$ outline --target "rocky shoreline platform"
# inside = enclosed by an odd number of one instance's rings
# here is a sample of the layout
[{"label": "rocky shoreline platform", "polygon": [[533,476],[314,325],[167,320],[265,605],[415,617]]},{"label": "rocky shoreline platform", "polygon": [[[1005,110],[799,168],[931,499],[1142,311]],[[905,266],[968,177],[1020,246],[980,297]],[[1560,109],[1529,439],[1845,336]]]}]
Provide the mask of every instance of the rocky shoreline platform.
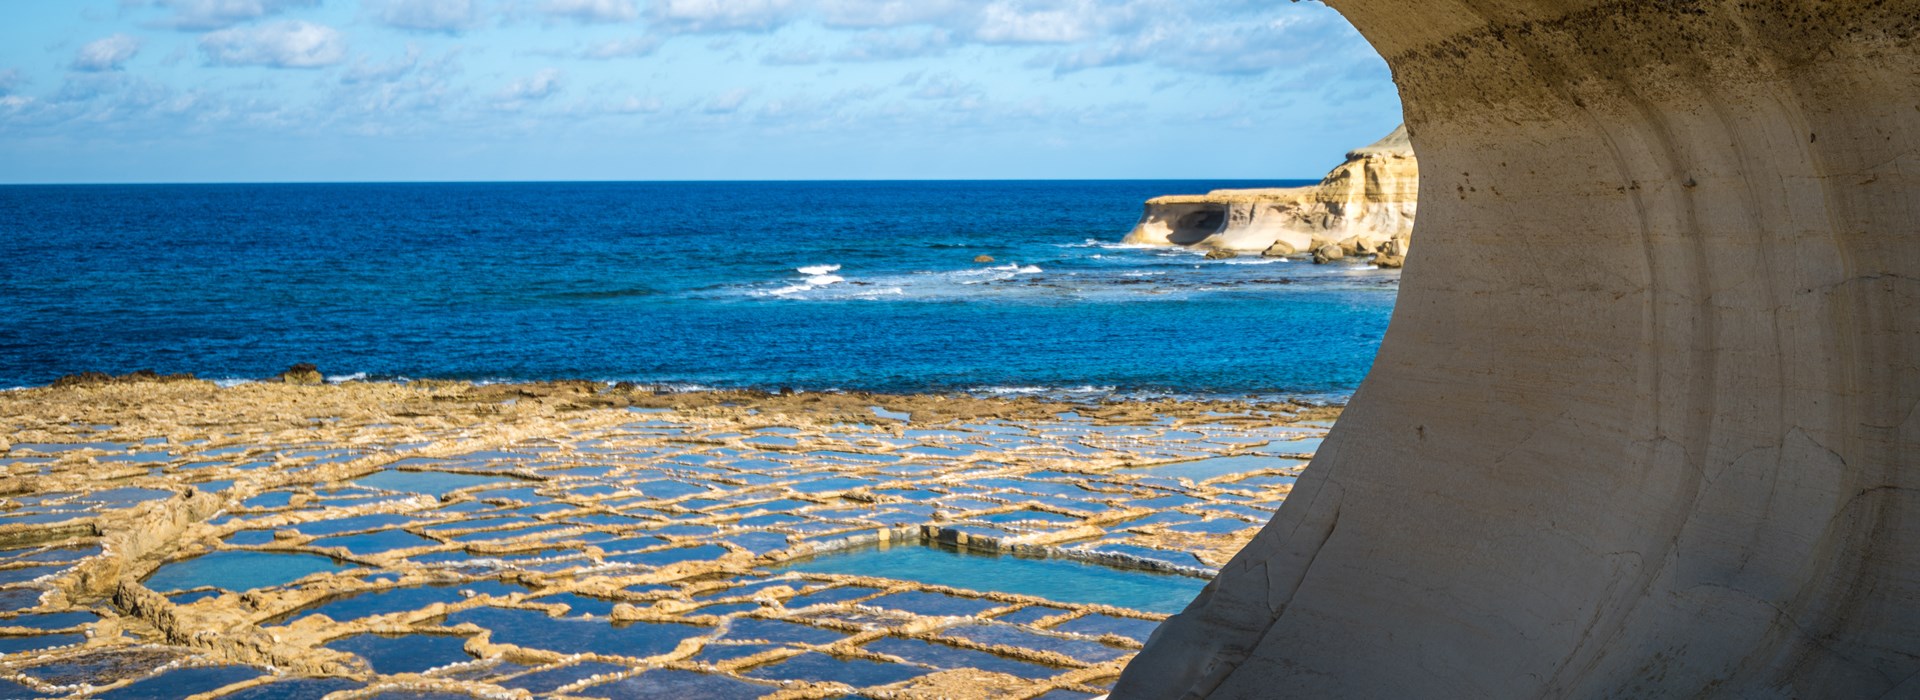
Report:
[{"label": "rocky shoreline platform", "polygon": [[676,697],[1067,698],[1103,695],[1161,620],[1182,608],[1277,509],[1338,410],[1306,403],[1158,402],[1075,403],[959,396],[728,392],[671,393],[585,382],[491,385],[450,382],[304,384],[294,380],[226,387],[186,377],[88,375],[0,398],[0,697],[389,698]]}]

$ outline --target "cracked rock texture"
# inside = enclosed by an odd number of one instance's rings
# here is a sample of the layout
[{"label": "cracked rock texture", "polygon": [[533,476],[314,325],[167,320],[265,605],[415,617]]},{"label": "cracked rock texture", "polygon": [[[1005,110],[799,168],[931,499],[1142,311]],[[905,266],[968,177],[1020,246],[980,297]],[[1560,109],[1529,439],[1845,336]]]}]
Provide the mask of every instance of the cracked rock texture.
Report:
[{"label": "cracked rock texture", "polygon": [[1396,314],[1372,373],[1278,515],[1186,611],[1163,625],[1120,680],[1113,697],[1920,697],[1920,233],[1920,2],[1596,2],[1525,0],[1327,0],[1355,23],[1392,65],[1424,168],[1420,251],[1409,261]]},{"label": "cracked rock texture", "polygon": [[12,442],[0,455],[0,698],[258,697],[769,698],[773,700],[1088,697],[1104,693],[1159,621],[1193,595],[1283,501],[1338,409],[1310,404],[1164,401],[1073,403],[961,396],[721,392],[678,394],[577,382],[482,386],[452,382],[218,385],[180,378],[90,375],[45,388],[0,392],[0,428]]}]

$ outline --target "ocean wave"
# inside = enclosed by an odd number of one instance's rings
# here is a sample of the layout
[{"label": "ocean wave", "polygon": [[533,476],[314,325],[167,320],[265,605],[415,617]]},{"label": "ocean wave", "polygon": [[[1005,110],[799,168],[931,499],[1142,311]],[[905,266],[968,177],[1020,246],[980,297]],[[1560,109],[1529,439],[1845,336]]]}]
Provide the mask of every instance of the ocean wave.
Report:
[{"label": "ocean wave", "polygon": [[796,268],[796,271],[809,276],[821,276],[838,271],[843,267],[838,264],[831,264],[827,265],[819,265],[807,266]]},{"label": "ocean wave", "polygon": [[803,281],[763,293],[765,296],[783,297],[801,293],[844,282],[846,278],[830,273],[841,268],[837,265],[830,266],[816,266],[799,269],[803,272],[812,271]]},{"label": "ocean wave", "polygon": [[722,391],[723,387],[695,383],[675,382],[658,382],[632,381],[631,384],[651,391],[669,393],[688,393]]},{"label": "ocean wave", "polygon": [[1108,395],[1118,391],[1118,386],[1100,386],[1084,385],[1076,387],[1014,386],[986,386],[967,389],[968,393],[999,396],[1083,395],[1091,394],[1098,395]]},{"label": "ocean wave", "polygon": [[1155,300],[1230,292],[1276,292],[1282,288],[1332,290],[1337,286],[1392,285],[1383,272],[1366,270],[1362,265],[1294,265],[1300,260],[1246,256],[1221,261],[1223,266],[1195,259],[1196,250],[1164,249],[1151,256],[1111,256],[1132,258],[1124,263],[1085,264],[1088,256],[949,268],[933,267],[893,270],[865,270],[844,276],[823,270],[829,266],[808,266],[824,274],[723,286],[709,293],[787,301],[866,303],[933,301],[1025,301],[1037,303],[1096,303],[1150,299]]},{"label": "ocean wave", "polygon": [[1035,265],[1021,265],[1017,263],[980,268],[962,270],[952,273],[956,276],[973,276],[992,275],[996,273],[1029,274],[1037,274],[1043,272],[1043,269]]},{"label": "ocean wave", "polygon": [[257,383],[259,380],[246,378],[216,378],[208,380],[222,388],[230,388],[247,384]]},{"label": "ocean wave", "polygon": [[1155,250],[1167,248],[1168,246],[1152,244],[1132,243],[1105,241],[1091,238],[1077,244],[1055,244],[1059,247],[1066,248],[1089,248],[1113,250]]},{"label": "ocean wave", "polygon": [[971,285],[1008,280],[1020,275],[1042,274],[1044,270],[1036,265],[1022,265],[1015,263],[1004,265],[960,271],[951,274],[955,277],[971,278],[962,280],[959,283]]},{"label": "ocean wave", "polygon": [[363,372],[356,372],[356,373],[345,375],[329,375],[324,377],[325,381],[329,383],[340,383],[360,381],[365,381],[368,377],[367,373]]}]

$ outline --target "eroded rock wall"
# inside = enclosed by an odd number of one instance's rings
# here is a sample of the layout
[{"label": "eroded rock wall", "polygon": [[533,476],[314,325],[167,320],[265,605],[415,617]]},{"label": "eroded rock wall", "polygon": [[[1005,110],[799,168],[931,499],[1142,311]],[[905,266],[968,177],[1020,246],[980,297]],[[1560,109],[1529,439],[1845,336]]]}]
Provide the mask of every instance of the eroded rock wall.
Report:
[{"label": "eroded rock wall", "polygon": [[1190,607],[1161,628],[1123,677],[1113,697],[1920,697],[1920,58],[1920,2],[1614,2],[1527,0],[1327,0],[1354,21],[1392,65],[1424,171],[1419,245],[1403,277],[1401,300],[1372,373],[1278,515]]},{"label": "eroded rock wall", "polygon": [[1159,245],[1190,245],[1241,252],[1265,252],[1280,244],[1277,254],[1307,253],[1328,245],[1348,244],[1351,252],[1373,252],[1398,239],[1402,251],[1412,229],[1417,204],[1418,166],[1404,125],[1379,141],[1351,153],[1318,184],[1308,187],[1218,190],[1202,195],[1171,195],[1148,200],[1143,216],[1125,240],[1131,243]]}]

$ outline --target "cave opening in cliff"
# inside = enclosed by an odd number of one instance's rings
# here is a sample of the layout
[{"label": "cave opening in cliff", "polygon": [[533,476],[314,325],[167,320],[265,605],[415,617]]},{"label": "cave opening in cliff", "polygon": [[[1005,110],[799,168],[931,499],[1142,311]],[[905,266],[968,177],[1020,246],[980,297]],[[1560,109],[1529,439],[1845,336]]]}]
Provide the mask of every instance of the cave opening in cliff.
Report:
[{"label": "cave opening in cliff", "polygon": [[1206,207],[1184,215],[1177,219],[1168,236],[1169,242],[1180,245],[1188,245],[1200,242],[1219,232],[1226,220],[1226,210],[1222,207]]}]

